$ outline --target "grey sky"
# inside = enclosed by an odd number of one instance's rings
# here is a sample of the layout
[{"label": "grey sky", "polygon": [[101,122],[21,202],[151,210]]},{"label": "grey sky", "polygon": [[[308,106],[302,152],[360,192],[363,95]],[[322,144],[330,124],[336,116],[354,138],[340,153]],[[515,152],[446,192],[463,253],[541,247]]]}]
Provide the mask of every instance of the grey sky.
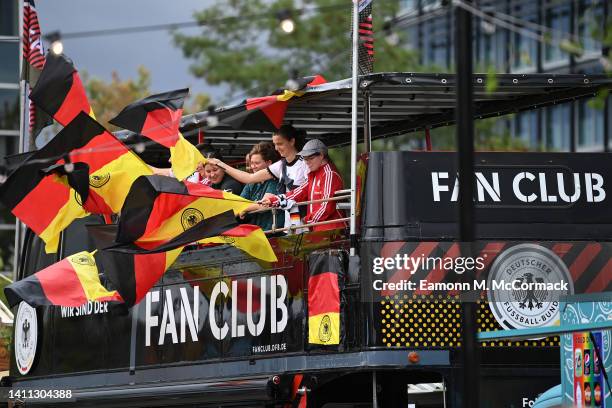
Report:
[{"label": "grey sky", "polygon": [[[191,75],[188,68],[190,62],[183,57],[181,50],[173,45],[171,35],[166,31],[151,32],[70,39],[63,40],[65,54],[71,58],[79,71],[86,71],[92,75],[109,81],[114,70],[123,79],[136,77],[138,65],[142,65],[151,71],[152,91],[160,92],[189,86],[192,93],[204,92],[210,94],[214,104],[225,98],[225,87],[209,87],[204,81]],[[43,35],[56,30],[67,33],[103,29],[192,21],[193,12],[214,4],[213,0],[38,0],[36,4]],[[183,30],[188,33],[198,33],[198,27]]]}]

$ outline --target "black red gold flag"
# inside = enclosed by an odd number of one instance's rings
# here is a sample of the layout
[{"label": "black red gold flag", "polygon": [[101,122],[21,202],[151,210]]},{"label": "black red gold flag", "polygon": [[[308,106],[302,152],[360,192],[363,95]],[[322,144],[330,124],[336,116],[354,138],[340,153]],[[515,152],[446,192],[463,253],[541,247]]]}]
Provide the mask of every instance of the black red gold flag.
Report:
[{"label": "black red gold flag", "polygon": [[175,177],[179,180],[183,180],[192,174],[199,163],[206,161],[198,149],[187,140],[183,136],[179,131],[180,122],[183,112],[183,105],[189,89],[181,89],[150,96],[127,106],[114,118],[108,121],[115,125],[143,135],[169,149],[172,168]]},{"label": "black red gold flag", "polygon": [[[236,215],[247,208],[252,202],[234,194],[214,189],[198,183],[182,182],[172,178],[161,176],[145,176],[137,179],[132,186],[122,209],[116,241],[120,243],[143,242],[151,241],[155,242],[169,240],[201,221],[223,212],[230,210]],[[259,227],[238,227],[233,230],[233,235],[219,238],[214,243],[230,243],[259,259],[275,262],[276,258],[268,240]]]},{"label": "black red gold flag", "polygon": [[326,80],[320,75],[317,75],[300,78],[295,80],[292,89],[282,89],[275,91],[272,95],[247,99],[237,106],[226,110],[218,114],[219,121],[236,129],[243,129],[269,131],[272,132],[276,130],[282,125],[288,105],[288,101],[294,97],[303,95],[307,87],[312,87],[326,83]]},{"label": "black red gold flag", "polygon": [[345,257],[341,251],[332,250],[312,253],[309,257],[308,302],[308,325],[309,329],[308,338],[309,344],[324,345],[339,345],[342,339],[341,316],[343,303],[342,298],[343,278],[345,274]]},{"label": "black red gold flag", "polygon": [[163,242],[155,242],[151,241],[122,244],[116,244],[115,239],[118,225],[102,225],[88,226],[88,230],[96,245],[99,249],[97,255],[102,263],[105,274],[118,290],[128,306],[132,306],[140,301],[160,278],[180,254],[185,245],[189,244],[201,239],[221,234],[238,226],[232,211],[228,211],[209,218],[198,223],[170,240]]},{"label": "black red gold flag", "polygon": [[49,305],[75,307],[81,306],[89,301],[110,301],[123,302],[117,291],[107,289],[100,280],[98,268],[93,253],[83,251],[68,257],[24,279],[15,282],[5,287],[4,292],[11,308],[23,301],[34,307],[44,305]]},{"label": "black red gold flag", "polygon": [[[31,155],[10,175],[0,188],[0,201],[18,218],[45,241],[47,252],[55,252],[59,241],[59,235],[74,219],[86,216],[88,212],[106,214],[119,212],[132,182],[140,175],[151,173],[150,168],[113,135],[108,132],[93,119],[84,113],[81,113],[44,147]],[[84,166],[87,166],[88,180],[88,189],[84,191],[84,184],[81,177]],[[73,167],[72,172],[67,172],[66,167]],[[75,189],[81,190],[79,195]],[[82,197],[86,197],[84,205]]]},{"label": "black red gold flag", "polygon": [[93,112],[88,100],[86,93],[78,73],[70,59],[63,54],[57,55],[53,53],[47,53],[46,62],[43,70],[37,82],[30,95],[30,99],[39,107],[54,118],[59,123],[63,126],[67,126],[81,111],[93,117]]}]

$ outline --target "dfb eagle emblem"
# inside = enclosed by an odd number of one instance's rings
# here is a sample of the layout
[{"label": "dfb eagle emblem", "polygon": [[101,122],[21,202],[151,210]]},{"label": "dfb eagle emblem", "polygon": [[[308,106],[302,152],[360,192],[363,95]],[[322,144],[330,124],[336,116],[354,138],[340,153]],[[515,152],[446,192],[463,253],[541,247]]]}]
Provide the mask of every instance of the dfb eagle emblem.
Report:
[{"label": "dfb eagle emblem", "polygon": [[[543,308],[543,302],[549,293],[543,289],[526,289],[520,288],[518,289],[512,289],[512,297],[519,303],[519,308],[524,309],[527,307],[530,310]],[[524,283],[529,285],[534,283],[533,274],[533,273],[528,272],[516,279],[519,287]],[[544,283],[544,278],[536,278],[535,283]]]}]

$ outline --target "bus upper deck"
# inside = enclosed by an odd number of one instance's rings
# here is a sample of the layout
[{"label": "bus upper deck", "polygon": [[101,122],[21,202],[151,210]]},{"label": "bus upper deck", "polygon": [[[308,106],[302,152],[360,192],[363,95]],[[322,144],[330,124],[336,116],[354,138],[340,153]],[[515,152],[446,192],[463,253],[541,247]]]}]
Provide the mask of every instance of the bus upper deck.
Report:
[{"label": "bus upper deck", "polygon": [[[255,260],[230,245],[186,251],[139,304],[123,315],[104,305],[92,304],[79,308],[37,307],[38,333],[36,355],[28,372],[21,374],[13,355],[10,379],[14,388],[71,388],[79,406],[282,406],[307,400],[310,407],[371,407],[373,397],[383,406],[404,406],[412,400],[429,407],[458,406],[460,336],[459,269],[472,268],[478,281],[479,330],[554,323],[559,308],[551,294],[527,292],[511,299],[496,299],[487,288],[493,275],[511,272],[512,279],[566,281],[568,294],[612,290],[609,280],[612,255],[612,195],[607,191],[611,162],[608,154],[520,153],[484,153],[476,155],[478,240],[471,249],[476,261],[469,266],[461,257],[456,228],[456,163],[452,152],[370,152],[371,140],[453,123],[454,75],[392,73],[368,75],[360,79],[360,132],[367,155],[362,158],[357,241],[339,229],[269,238],[279,261],[272,264]],[[558,377],[558,337],[523,341],[483,343],[482,400],[493,406],[514,406],[555,384]],[[612,86],[612,80],[601,76],[571,75],[498,75],[498,89],[487,91],[485,75],[474,75],[476,117],[483,118],[589,97]],[[320,85],[289,101],[284,120],[335,147],[349,142],[351,82],[347,80]],[[223,123],[206,128],[208,112],[183,117],[182,132],[189,138],[203,132],[204,141],[223,151],[227,157],[243,158],[249,146],[267,137],[263,129],[234,129]],[[57,260],[44,254],[40,242],[31,234],[25,243],[20,270],[20,279]],[[59,257],[93,247],[82,225],[91,219],[74,223],[64,234]],[[332,274],[338,286],[324,295],[337,301],[337,310],[316,311],[317,276]],[[145,150],[145,159],[153,164],[166,162],[163,151],[152,147]],[[240,106],[218,109],[219,119],[240,113]],[[410,281],[438,283],[439,287],[410,287]],[[516,262],[538,265],[539,271],[513,266]],[[409,257],[420,264],[411,269],[400,263]],[[490,306],[507,302],[522,304],[511,309]],[[356,256],[347,255],[350,246],[355,246]],[[122,133],[129,143],[134,135]]]}]

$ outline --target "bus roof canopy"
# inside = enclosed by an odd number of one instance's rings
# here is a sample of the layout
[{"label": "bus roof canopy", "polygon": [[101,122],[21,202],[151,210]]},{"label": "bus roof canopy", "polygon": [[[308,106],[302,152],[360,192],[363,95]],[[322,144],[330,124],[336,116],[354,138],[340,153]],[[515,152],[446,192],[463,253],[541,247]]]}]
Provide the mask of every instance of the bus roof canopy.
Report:
[{"label": "bus roof canopy", "polygon": [[[359,129],[360,141],[363,134],[363,118],[364,106],[369,99],[372,139],[387,137],[437,127],[454,124],[455,88],[456,79],[454,74],[408,73],[375,73],[359,77]],[[474,118],[491,117],[533,109],[596,95],[598,91],[612,88],[612,79],[604,75],[560,74],[497,74],[493,80],[486,74],[474,74]],[[351,78],[305,88],[303,95],[289,99],[284,122],[306,130],[309,138],[320,138],[329,146],[342,146],[350,143]],[[214,128],[208,125],[209,112],[202,112],[182,117],[181,132],[194,143],[198,141],[198,133],[203,132],[205,142],[221,150],[226,158],[243,158],[253,145],[262,140],[269,140],[269,131],[244,127],[236,130],[221,120]],[[244,103],[218,108],[214,114],[221,116],[232,110],[244,109]],[[116,134],[130,141],[130,132],[123,131]],[[489,81],[497,82],[495,86],[486,87]],[[156,149],[147,149],[149,154],[154,154]],[[160,147],[159,153],[164,154]]]}]

